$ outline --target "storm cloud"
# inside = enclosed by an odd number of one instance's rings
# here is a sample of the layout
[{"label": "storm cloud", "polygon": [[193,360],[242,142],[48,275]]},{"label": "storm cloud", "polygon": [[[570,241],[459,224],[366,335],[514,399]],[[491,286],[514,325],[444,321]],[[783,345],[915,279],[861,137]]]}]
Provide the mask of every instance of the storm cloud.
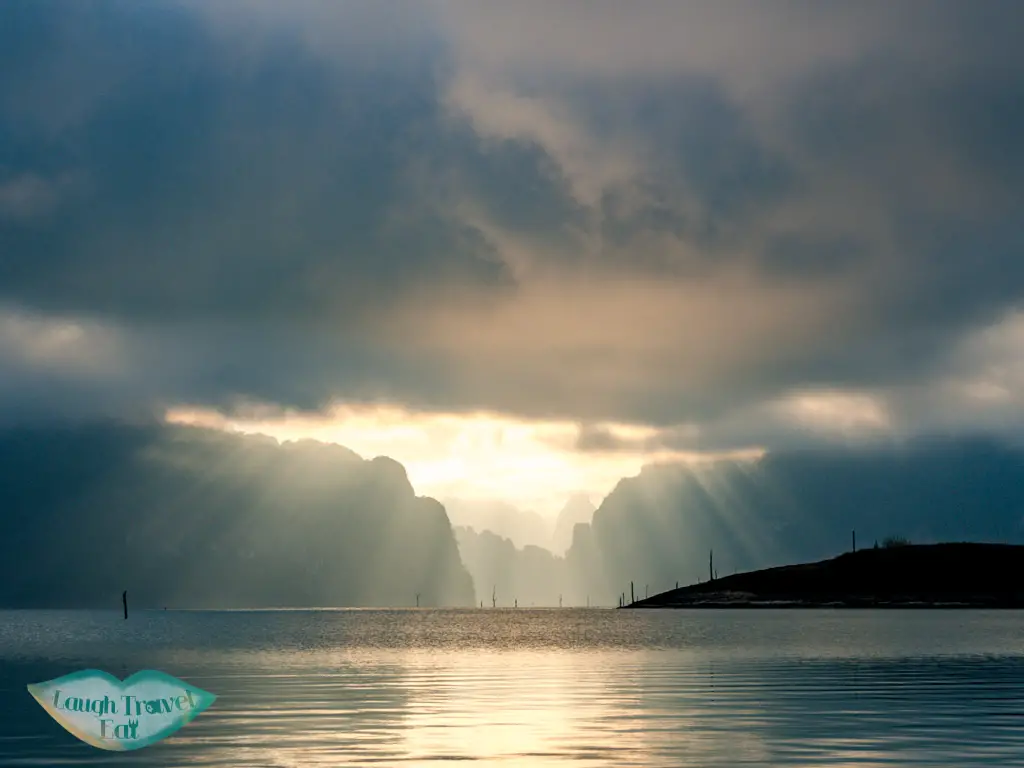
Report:
[{"label": "storm cloud", "polygon": [[614,450],[615,438],[587,425],[608,422],[651,425],[656,444],[693,450],[787,444],[825,435],[908,434],[930,430],[1020,430],[1024,248],[1024,56],[1015,40],[1024,12],[1016,2],[806,3],[583,3],[492,5],[450,2],[408,4],[179,2],[79,4],[14,0],[0,15],[0,416],[150,413],[180,402],[229,410],[240,401],[316,410],[333,400],[394,403],[426,411],[487,410],[522,417],[579,420],[581,449]]}]

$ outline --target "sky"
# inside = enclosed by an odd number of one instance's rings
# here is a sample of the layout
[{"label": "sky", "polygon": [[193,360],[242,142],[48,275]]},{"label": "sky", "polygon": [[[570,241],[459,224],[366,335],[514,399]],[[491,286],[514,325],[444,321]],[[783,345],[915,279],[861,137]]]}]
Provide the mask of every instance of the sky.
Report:
[{"label": "sky", "polygon": [[783,447],[980,432],[1017,439],[1024,424],[1024,58],[1017,41],[1024,8],[1017,0],[816,3],[794,0],[513,3],[229,0],[79,3],[7,0],[0,13],[0,419],[157,418],[340,442],[363,455],[387,454],[406,464],[417,493],[499,499],[552,516],[573,493],[603,494],[647,462],[756,455]]}]

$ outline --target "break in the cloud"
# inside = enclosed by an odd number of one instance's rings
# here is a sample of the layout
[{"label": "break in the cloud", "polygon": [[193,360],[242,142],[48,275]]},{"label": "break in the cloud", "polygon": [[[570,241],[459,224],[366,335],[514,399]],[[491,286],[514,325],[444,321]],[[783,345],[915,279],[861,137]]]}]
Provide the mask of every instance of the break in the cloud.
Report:
[{"label": "break in the cloud", "polygon": [[[563,506],[583,491],[602,496],[610,492],[622,477],[637,474],[646,461],[688,461],[754,457],[757,452],[741,451],[711,454],[647,445],[589,455],[574,450],[581,428],[570,421],[531,422],[491,413],[463,414],[423,414],[393,407],[338,405],[321,414],[296,413],[252,405],[239,408],[237,417],[230,419],[214,411],[192,408],[172,409],[165,417],[174,424],[211,427],[246,433],[269,435],[283,442],[307,438],[344,445],[367,459],[383,454],[401,461],[418,493],[453,502],[451,517],[457,525],[497,517],[494,500],[503,500],[501,513],[507,516],[516,511],[507,507],[514,504],[524,516],[534,509],[552,525]],[[638,435],[656,435],[658,431],[608,423],[598,428],[623,444]],[[510,535],[518,544],[537,543],[535,531],[525,539]]]},{"label": "break in the cloud", "polygon": [[[159,411],[184,405],[229,411],[237,400],[311,411],[335,402],[383,404],[421,414],[495,413],[511,422],[572,424],[580,453],[721,450],[835,436],[895,436],[931,429],[1019,429],[1024,215],[1024,57],[1015,38],[1024,14],[1017,2],[847,3],[774,2],[505,4],[438,2],[403,5],[404,15],[376,3],[63,3],[13,1],[0,8],[0,352],[2,414]],[[644,437],[603,434],[608,422],[652,431]]]}]

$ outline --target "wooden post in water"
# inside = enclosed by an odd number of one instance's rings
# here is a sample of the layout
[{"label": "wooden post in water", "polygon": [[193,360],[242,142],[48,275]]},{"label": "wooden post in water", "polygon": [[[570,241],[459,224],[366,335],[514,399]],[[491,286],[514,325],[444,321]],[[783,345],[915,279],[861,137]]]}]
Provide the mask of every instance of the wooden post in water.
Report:
[{"label": "wooden post in water", "polygon": [[857,551],[856,544],[856,533],[854,529],[851,533],[852,533],[852,550],[854,553]]},{"label": "wooden post in water", "polygon": [[128,616],[127,593],[127,591],[124,591],[122,597],[123,606],[124,614],[124,619],[127,620]]},{"label": "wooden post in water", "polygon": [[496,607],[496,585],[495,585],[492,590],[492,608]]},{"label": "wooden post in water", "polygon": [[631,604],[635,602],[634,585],[633,581],[631,581],[631,598],[630,602]]},{"label": "wooden post in water", "polygon": [[417,593],[416,596],[416,607],[419,607],[420,605],[420,593]]},{"label": "wooden post in water", "polygon": [[713,548],[709,555],[709,582],[714,580],[713,555]]}]

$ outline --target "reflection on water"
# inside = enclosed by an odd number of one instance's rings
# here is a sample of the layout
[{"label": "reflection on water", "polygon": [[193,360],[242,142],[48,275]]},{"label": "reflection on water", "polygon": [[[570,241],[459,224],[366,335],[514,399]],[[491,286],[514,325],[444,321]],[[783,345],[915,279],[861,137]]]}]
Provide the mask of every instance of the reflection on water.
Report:
[{"label": "reflection on water", "polygon": [[[664,611],[422,611],[143,612],[124,623],[114,612],[0,612],[0,765],[305,766],[370,765],[450,765],[453,759],[482,765],[705,766],[993,766],[1024,765],[1024,612]],[[170,739],[137,752],[111,755],[82,744],[60,728],[29,696],[24,685],[93,666],[123,677],[141,668],[160,669],[219,695],[213,707]]]}]

